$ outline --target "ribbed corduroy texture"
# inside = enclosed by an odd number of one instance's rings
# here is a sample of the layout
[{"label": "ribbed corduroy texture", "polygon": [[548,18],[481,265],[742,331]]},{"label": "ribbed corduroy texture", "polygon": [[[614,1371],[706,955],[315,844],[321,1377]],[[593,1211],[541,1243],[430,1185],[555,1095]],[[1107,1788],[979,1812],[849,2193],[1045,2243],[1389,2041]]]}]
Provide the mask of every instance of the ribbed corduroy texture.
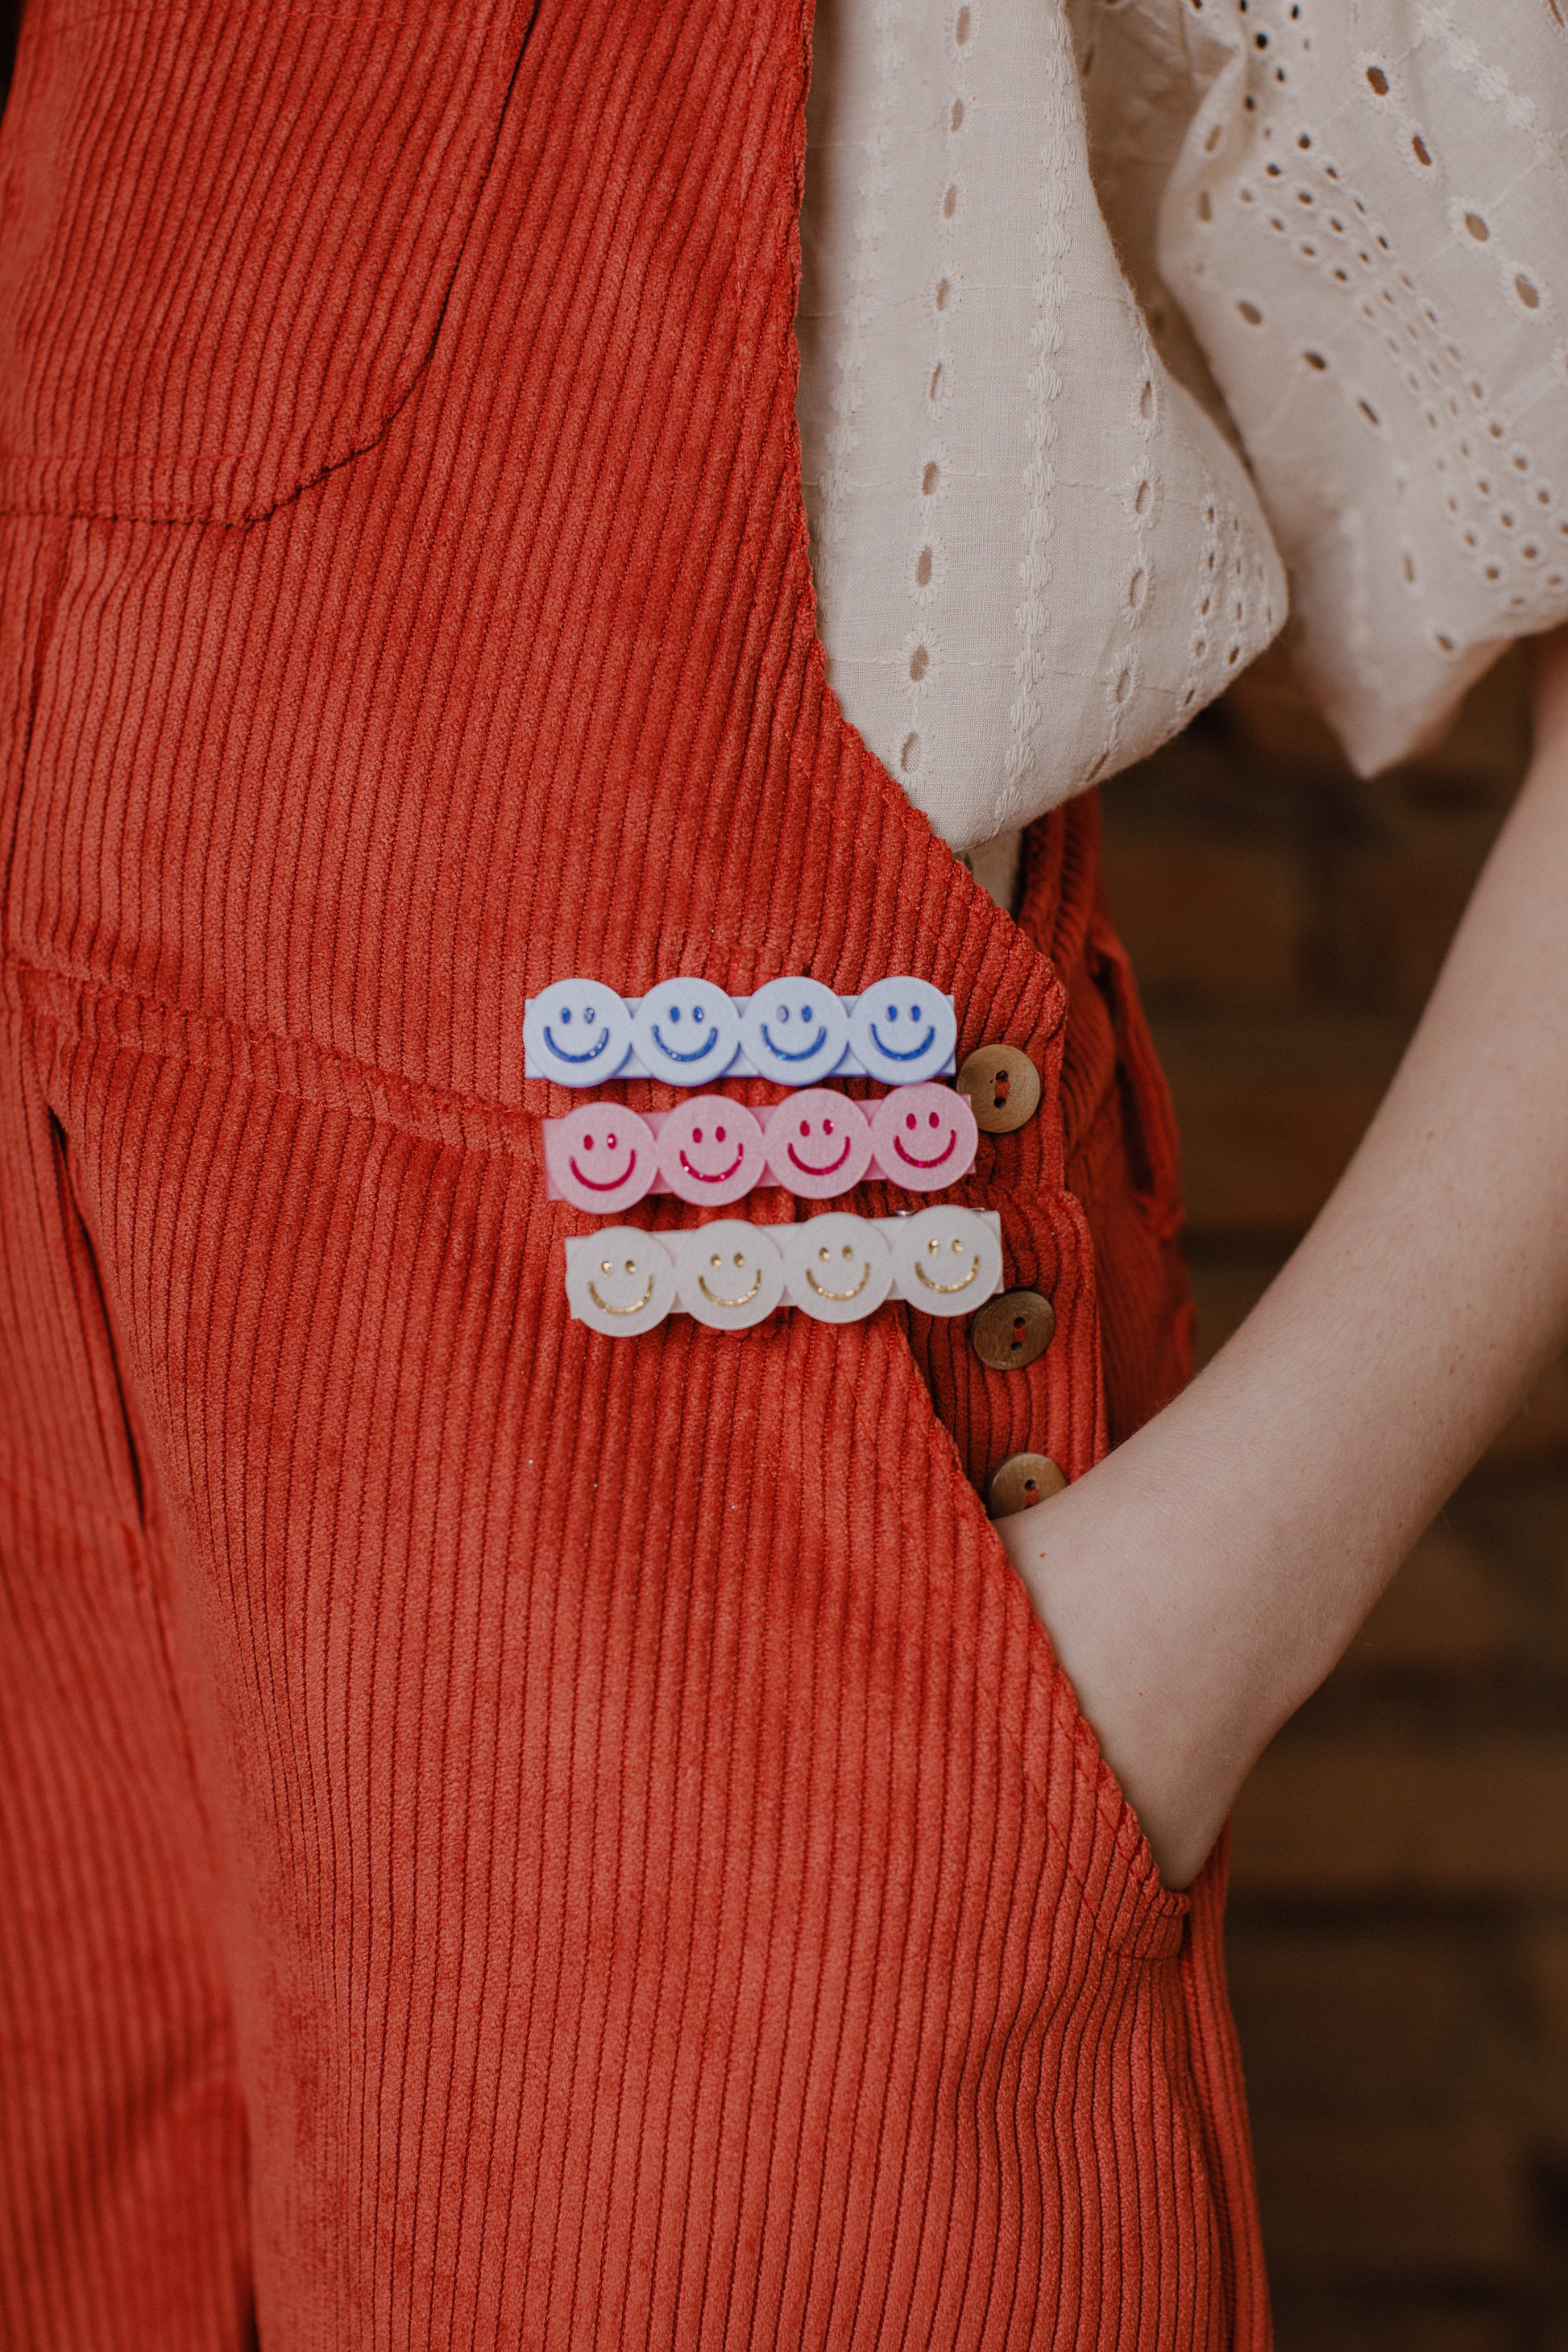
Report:
[{"label": "ribbed corduroy texture", "polygon": [[[5,954],[0,1117],[0,1559],[5,1567],[2,2334],[42,2351],[277,2352],[527,2346],[543,2352],[1257,2351],[1267,2333],[1236,2063],[1219,1969],[1219,1863],[1189,1899],[1166,1894],[971,1483],[1026,1442],[1079,1470],[1180,1381],[1185,1344],[1165,1107],[1096,891],[1091,809],[1081,803],[1037,831],[1023,924],[996,912],[843,724],[822,680],[799,500],[791,335],[807,28],[771,0],[545,0],[530,36],[521,6],[122,9],[32,0],[5,139],[0,625]],[[521,1076],[524,996],[583,969],[630,994],[680,969],[737,990],[794,969],[852,990],[900,968],[954,991],[962,1045],[1011,1038],[1047,1076],[1038,1118],[984,1148],[961,1197],[1002,1211],[1010,1277],[1052,1290],[1059,1338],[1026,1375],[985,1374],[957,1329],[887,1310],[843,1329],[783,1316],[741,1340],[679,1321],[613,1344],[565,1318],[562,1239],[590,1223],[543,1196],[536,1121],[568,1099]]]}]

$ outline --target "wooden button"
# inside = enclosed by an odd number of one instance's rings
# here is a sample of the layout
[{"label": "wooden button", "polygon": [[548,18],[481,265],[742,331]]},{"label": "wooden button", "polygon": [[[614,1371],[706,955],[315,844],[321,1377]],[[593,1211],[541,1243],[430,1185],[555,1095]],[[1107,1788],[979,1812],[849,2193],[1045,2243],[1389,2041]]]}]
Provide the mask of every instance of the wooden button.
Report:
[{"label": "wooden button", "polygon": [[1063,1490],[1068,1483],[1060,1468],[1050,1457],[1032,1453],[1021,1453],[1006,1458],[987,1482],[986,1504],[989,1516],[994,1519],[1014,1515],[1050,1497]]},{"label": "wooden button", "polygon": [[985,1133],[1011,1133],[1024,1125],[1037,1113],[1041,1095],[1041,1080],[1036,1066],[1021,1050],[1003,1043],[982,1045],[967,1056],[957,1076],[956,1089],[968,1097],[979,1129]]},{"label": "wooden button", "polygon": [[974,1350],[984,1364],[1001,1372],[1022,1370],[1035,1362],[1050,1344],[1057,1325],[1053,1305],[1039,1293],[1029,1289],[1012,1289],[996,1296],[977,1311],[971,1321],[970,1333]]}]

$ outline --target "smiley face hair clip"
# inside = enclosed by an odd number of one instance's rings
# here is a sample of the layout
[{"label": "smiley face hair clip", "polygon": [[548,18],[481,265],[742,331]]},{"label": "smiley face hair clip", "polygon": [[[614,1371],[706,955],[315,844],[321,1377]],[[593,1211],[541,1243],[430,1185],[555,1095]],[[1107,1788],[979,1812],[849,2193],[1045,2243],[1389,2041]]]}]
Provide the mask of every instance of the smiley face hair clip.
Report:
[{"label": "smiley face hair clip", "polygon": [[737,1219],[720,1219],[684,1232],[653,1232],[616,1225],[566,1242],[566,1288],[574,1318],[609,1337],[637,1337],[678,1311],[720,1331],[747,1330],[781,1306],[797,1308],[817,1321],[840,1324],[866,1318],[894,1294],[922,1313],[947,1318],[967,1315],[1004,1288],[1000,1223],[997,1213],[946,1205],[877,1221],[834,1211],[790,1226],[760,1226]]},{"label": "smiley face hair clip", "polygon": [[703,1087],[723,1077],[759,1076],[790,1087],[814,1087],[830,1076],[867,1076],[895,1087],[953,1073],[956,1020],[952,999],[915,976],[895,974],[857,996],[839,997],[816,981],[786,978],[769,982],[747,998],[732,998],[704,981],[682,977],[664,981],[641,999],[626,1001],[602,982],[581,978],[558,982],[524,1003],[524,1076],[584,1088],[610,1078],[651,1077],[677,1087]]},{"label": "smiley face hair clip", "polygon": [[558,1119],[542,1121],[547,1193],[597,1215],[618,1214],[649,1193],[672,1193],[695,1204],[728,1205],[760,1185],[780,1186],[799,1197],[819,1199],[840,1196],[868,1178],[888,1180],[906,1190],[929,1192],[956,1182],[973,1166],[979,1132],[967,1097],[946,1087],[928,1083],[896,1090],[871,1106],[825,1089],[807,1089],[758,1113],[724,1097],[696,1096],[673,1112],[639,1114],[614,1102],[589,1102]]}]

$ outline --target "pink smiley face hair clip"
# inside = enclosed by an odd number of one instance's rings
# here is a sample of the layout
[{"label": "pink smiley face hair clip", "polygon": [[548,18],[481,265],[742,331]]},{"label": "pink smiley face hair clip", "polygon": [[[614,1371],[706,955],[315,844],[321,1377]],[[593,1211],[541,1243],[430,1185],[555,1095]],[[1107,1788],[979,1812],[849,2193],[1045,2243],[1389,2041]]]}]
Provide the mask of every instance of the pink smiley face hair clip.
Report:
[{"label": "pink smiley face hair clip", "polygon": [[849,1097],[814,1087],[773,1107],[766,1120],[767,1165],[775,1183],[800,1197],[823,1200],[847,1192],[864,1180],[870,1166],[873,1148],[872,1130],[861,1105]]},{"label": "pink smiley face hair clip", "polygon": [[978,1141],[978,1129],[968,1097],[939,1084],[920,1084],[892,1091],[875,1106],[869,1125],[875,1164],[885,1179],[906,1189],[923,1192],[942,1189],[954,1182],[972,1167]]},{"label": "pink smiley face hair clip", "polygon": [[597,1216],[616,1216],[653,1192],[721,1209],[762,1185],[776,1185],[804,1200],[832,1200],[878,1178],[908,1192],[939,1192],[971,1172],[981,1134],[968,1099],[949,1087],[902,1087],[879,1103],[856,1103],[850,1096],[813,1087],[758,1113],[719,1094],[697,1094],[677,1110],[627,1110],[625,1103],[584,1103],[562,1119],[543,1119],[546,1193]]},{"label": "pink smiley face hair clip", "polygon": [[872,1107],[827,1089],[805,1089],[758,1115],[726,1097],[696,1096],[673,1112],[639,1114],[622,1105],[595,1102],[542,1125],[548,1193],[595,1215],[617,1214],[649,1193],[671,1193],[696,1204],[730,1205],[759,1185],[774,1184],[803,1199],[837,1198],[865,1181],[881,1179],[907,1191],[935,1192],[954,1184],[973,1167],[979,1132],[967,1098],[939,1084],[900,1088]]},{"label": "pink smiley face hair clip", "polygon": [[659,1119],[657,1140],[659,1171],[668,1190],[685,1201],[706,1205],[729,1204],[751,1192],[762,1178],[767,1156],[763,1125],[745,1106],[722,1097],[696,1097]]},{"label": "pink smiley face hair clip", "polygon": [[658,1181],[658,1167],[655,1135],[646,1120],[622,1104],[596,1101],[584,1104],[561,1118],[542,1122],[547,1192],[598,1215],[618,1214],[646,1196]]}]

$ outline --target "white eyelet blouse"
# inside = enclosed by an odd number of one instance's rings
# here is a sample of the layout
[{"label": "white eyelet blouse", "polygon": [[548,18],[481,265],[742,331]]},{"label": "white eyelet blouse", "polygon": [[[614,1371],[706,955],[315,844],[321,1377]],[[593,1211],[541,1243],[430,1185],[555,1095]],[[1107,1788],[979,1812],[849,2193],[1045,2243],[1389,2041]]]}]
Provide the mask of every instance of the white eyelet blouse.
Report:
[{"label": "white eyelet blouse", "polygon": [[1298,670],[1363,773],[1416,748],[1507,641],[1568,617],[1568,0],[817,0],[802,238],[800,431],[822,630],[833,681],[850,719],[955,848],[981,845],[1146,753],[1181,727],[1289,621]]}]

